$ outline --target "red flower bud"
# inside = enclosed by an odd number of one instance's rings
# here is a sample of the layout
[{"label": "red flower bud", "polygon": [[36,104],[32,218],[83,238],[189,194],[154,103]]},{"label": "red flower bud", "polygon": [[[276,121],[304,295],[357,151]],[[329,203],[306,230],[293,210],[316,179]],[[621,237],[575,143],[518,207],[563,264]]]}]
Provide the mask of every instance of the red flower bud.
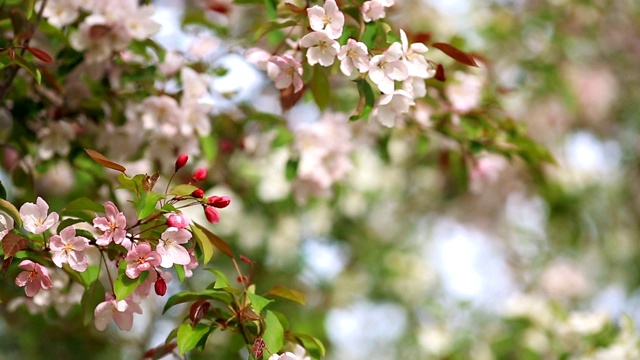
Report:
[{"label": "red flower bud", "polygon": [[186,154],[181,154],[177,159],[175,163],[175,170],[176,172],[180,169],[185,166],[188,161],[188,155]]},{"label": "red flower bud", "polygon": [[193,191],[191,195],[192,196],[195,198],[203,198],[204,196],[204,191],[201,189],[197,189]]},{"label": "red flower bud", "polygon": [[207,173],[206,169],[202,168],[198,168],[194,173],[192,178],[193,182],[197,182],[203,180],[207,177]]},{"label": "red flower bud", "polygon": [[219,222],[220,220],[220,215],[218,211],[214,208],[210,206],[206,206],[204,210],[206,218],[210,223],[215,224]]},{"label": "red flower bud", "polygon": [[162,277],[158,276],[158,277],[155,283],[155,291],[158,296],[164,296],[166,293],[167,289],[167,285],[165,281]]},{"label": "red flower bud", "polygon": [[230,203],[230,198],[227,196],[221,196],[223,197],[216,196],[212,196],[208,198],[208,200],[209,204],[217,208],[223,208],[227,207]]}]

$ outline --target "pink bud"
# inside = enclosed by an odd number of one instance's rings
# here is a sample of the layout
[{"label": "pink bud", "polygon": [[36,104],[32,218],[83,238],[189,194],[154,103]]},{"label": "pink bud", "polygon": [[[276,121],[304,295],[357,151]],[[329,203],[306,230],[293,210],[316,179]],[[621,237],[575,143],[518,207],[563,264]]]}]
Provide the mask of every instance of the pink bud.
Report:
[{"label": "pink bud", "polygon": [[204,191],[201,189],[197,189],[193,191],[191,195],[192,196],[195,198],[203,198],[204,196]]},{"label": "pink bud", "polygon": [[227,196],[221,196],[223,197],[216,196],[212,196],[208,198],[208,200],[209,204],[217,208],[223,208],[227,207],[230,203],[230,198]]},{"label": "pink bud", "polygon": [[220,220],[220,215],[218,211],[214,208],[210,206],[206,206],[204,210],[206,218],[210,223],[215,224],[219,222]]},{"label": "pink bud", "polygon": [[160,296],[164,296],[166,293],[167,289],[167,285],[165,281],[162,277],[158,276],[154,286],[156,294]]},{"label": "pink bud", "polygon": [[197,182],[206,179],[207,175],[207,173],[206,169],[202,168],[198,168],[194,173],[192,178],[193,182]]},{"label": "pink bud", "polygon": [[181,214],[172,214],[167,218],[166,225],[170,227],[174,227],[179,229],[183,229],[189,225],[189,220],[184,214],[180,213]]},{"label": "pink bud", "polygon": [[186,154],[180,154],[175,163],[175,170],[176,172],[180,169],[185,166],[188,160],[188,155]]}]

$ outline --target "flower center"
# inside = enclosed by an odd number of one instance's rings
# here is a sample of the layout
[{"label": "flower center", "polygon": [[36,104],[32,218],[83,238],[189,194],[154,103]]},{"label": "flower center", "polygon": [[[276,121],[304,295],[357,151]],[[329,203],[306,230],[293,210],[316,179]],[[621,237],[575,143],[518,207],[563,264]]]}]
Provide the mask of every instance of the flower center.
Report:
[{"label": "flower center", "polygon": [[64,244],[63,251],[64,251],[68,254],[72,252],[70,251],[73,251],[73,245],[71,244],[66,244],[65,246]]},{"label": "flower center", "polygon": [[325,14],[322,18],[322,21],[325,27],[330,24],[332,19],[331,18],[331,17]]}]

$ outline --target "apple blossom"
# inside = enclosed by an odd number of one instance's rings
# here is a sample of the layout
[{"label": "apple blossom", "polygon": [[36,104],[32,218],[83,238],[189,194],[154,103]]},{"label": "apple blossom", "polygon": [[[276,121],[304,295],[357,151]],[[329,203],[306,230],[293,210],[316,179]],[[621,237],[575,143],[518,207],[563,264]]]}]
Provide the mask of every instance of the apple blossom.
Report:
[{"label": "apple blossom", "polygon": [[125,258],[125,261],[133,263],[127,264],[125,274],[132,279],[139,277],[141,272],[150,270],[157,266],[159,266],[161,262],[161,256],[155,251],[151,250],[151,246],[145,242],[136,246],[128,252]]},{"label": "apple blossom", "polygon": [[53,235],[50,239],[50,248],[52,252],[52,260],[56,266],[61,268],[63,263],[68,263],[70,267],[74,270],[81,272],[85,271],[88,266],[88,260],[83,252],[89,244],[89,240],[86,237],[76,236],[76,230],[71,225],[62,230],[59,235]]},{"label": "apple blossom", "polygon": [[0,242],[14,227],[14,222],[13,218],[3,211],[0,211]]},{"label": "apple blossom", "polygon": [[180,229],[186,228],[190,223],[189,219],[182,213],[174,213],[176,214],[172,214],[166,219],[166,224],[168,227],[172,227]]},{"label": "apple blossom", "polygon": [[174,264],[185,265],[189,264],[190,260],[189,254],[186,248],[181,245],[187,243],[190,238],[191,240],[192,234],[187,230],[185,229],[169,228],[163,232],[156,248],[157,253],[161,255],[162,259],[160,266],[167,268],[172,267]]},{"label": "apple blossom", "polygon": [[310,357],[306,355],[306,350],[301,346],[297,344],[296,343],[296,348],[295,348],[293,353],[291,352],[286,352],[282,354],[274,354],[269,357],[268,360],[311,360],[311,358]]},{"label": "apple blossom", "polygon": [[193,249],[195,248],[189,249],[190,262],[187,264],[183,266],[183,268],[185,272],[185,277],[188,278],[192,276],[193,275],[193,271],[192,270],[196,269],[198,267],[199,263],[194,253],[195,253],[195,249]]},{"label": "apple blossom", "polygon": [[36,234],[41,234],[58,222],[59,216],[55,211],[47,215],[49,207],[45,200],[38,196],[36,203],[37,204],[29,203],[24,203],[20,209],[20,215],[23,221],[23,226],[26,231]]},{"label": "apple blossom", "polygon": [[89,63],[96,63],[106,60],[116,51],[123,50],[131,41],[131,37],[127,31],[124,24],[112,22],[104,16],[100,14],[93,14],[85,18],[79,27],[77,32],[72,33],[69,37],[69,42],[72,48],[78,51],[85,51],[85,61]]},{"label": "apple blossom", "polygon": [[245,59],[251,64],[252,64],[261,70],[267,70],[267,65],[272,54],[260,48],[254,47],[245,50],[244,55]]},{"label": "apple blossom", "polygon": [[105,294],[105,301],[97,305],[96,309],[94,311],[94,321],[96,329],[100,331],[104,331],[109,323],[113,320],[120,329],[127,331],[131,330],[133,322],[133,314],[135,313],[142,314],[142,308],[130,297],[124,300],[116,301],[114,294]]},{"label": "apple blossom", "polygon": [[326,0],[323,7],[316,5],[307,9],[308,19],[309,17],[310,26],[314,31],[326,33],[327,36],[332,39],[338,39],[342,34],[345,19],[343,13],[339,11],[339,8],[334,0]]},{"label": "apple blossom", "polygon": [[391,127],[394,126],[396,119],[403,114],[408,112],[410,107],[415,104],[412,95],[404,90],[396,90],[390,94],[383,94],[380,98],[377,106],[374,110],[372,115],[383,125],[387,127]]},{"label": "apple blossom", "polygon": [[25,287],[25,293],[27,297],[32,297],[39,293],[40,289],[48,290],[52,288],[52,283],[48,273],[48,269],[41,265],[30,260],[23,260],[19,265],[19,269],[26,270],[17,275],[15,280],[16,286]]},{"label": "apple blossom", "polygon": [[424,56],[422,54],[428,51],[428,48],[422,43],[413,43],[409,45],[406,33],[402,30],[400,30],[401,40],[402,45],[403,59],[408,71],[408,75],[411,77],[417,77],[425,79],[435,76],[435,70],[431,68]]},{"label": "apple blossom", "polygon": [[267,65],[267,73],[269,77],[274,83],[275,87],[279,89],[285,89],[291,86],[294,86],[294,92],[300,91],[303,87],[302,75],[303,73],[302,65],[298,61],[288,54],[281,56],[271,56]]},{"label": "apple blossom", "polygon": [[46,5],[43,11],[43,17],[46,18],[48,23],[57,28],[61,28],[64,26],[74,22],[77,18],[79,14],[78,11],[78,7],[74,0],[51,0]]},{"label": "apple blossom", "polygon": [[305,48],[309,48],[306,54],[309,65],[314,65],[318,63],[323,66],[328,66],[332,65],[340,48],[338,42],[332,39],[326,34],[322,32],[311,32],[303,37],[300,41],[301,46]]},{"label": "apple blossom", "polygon": [[155,9],[153,5],[147,5],[139,7],[132,12],[121,18],[127,31],[131,37],[137,40],[144,40],[156,33],[160,30],[161,26],[160,24],[152,20]]},{"label": "apple blossom", "polygon": [[369,69],[370,60],[366,44],[357,41],[349,37],[346,44],[341,47],[337,54],[338,59],[341,60],[340,69],[343,74],[347,76],[351,76],[355,67],[361,73],[366,73]]},{"label": "apple blossom", "polygon": [[466,113],[474,109],[480,103],[482,92],[483,81],[478,75],[472,74],[467,74],[459,71],[454,73],[454,79],[456,80],[446,87],[445,92],[455,111],[459,113]]},{"label": "apple blossom", "polygon": [[392,44],[383,54],[374,56],[370,61],[369,76],[374,83],[377,84],[381,92],[385,94],[391,94],[395,90],[394,81],[402,81],[408,79],[408,70],[401,58],[403,56],[402,45],[396,42]]},{"label": "apple blossom", "polygon": [[126,219],[123,213],[119,211],[117,207],[112,202],[108,201],[104,204],[106,217],[98,217],[93,220],[93,226],[103,232],[96,240],[96,244],[102,246],[106,246],[112,241],[119,245],[126,238]]}]

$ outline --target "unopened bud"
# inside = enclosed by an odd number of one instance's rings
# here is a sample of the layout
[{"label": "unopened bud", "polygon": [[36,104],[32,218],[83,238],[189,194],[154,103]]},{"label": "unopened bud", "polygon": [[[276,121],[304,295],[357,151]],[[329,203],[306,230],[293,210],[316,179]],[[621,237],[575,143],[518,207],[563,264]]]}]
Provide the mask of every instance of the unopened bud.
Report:
[{"label": "unopened bud", "polygon": [[227,207],[230,203],[230,198],[227,196],[220,196],[222,197],[216,196],[212,196],[208,198],[208,200],[209,204],[217,208],[223,208]]},{"label": "unopened bud", "polygon": [[167,289],[167,285],[165,281],[162,277],[158,276],[157,280],[156,280],[154,288],[155,288],[155,291],[158,296],[164,296],[166,293]]},{"label": "unopened bud", "polygon": [[184,214],[180,213],[181,214],[172,214],[167,218],[166,225],[170,227],[174,227],[179,229],[183,229],[189,225],[189,220]]},{"label": "unopened bud", "polygon": [[188,161],[188,155],[186,154],[180,154],[175,163],[175,170],[176,172],[180,169],[185,166]]},{"label": "unopened bud", "polygon": [[204,196],[204,192],[203,190],[198,188],[199,189],[194,190],[191,194],[194,198],[203,198]]},{"label": "unopened bud", "polygon": [[211,224],[215,224],[219,222],[220,220],[220,215],[218,211],[214,208],[210,206],[206,206],[204,210],[206,218]]},{"label": "unopened bud", "polygon": [[206,169],[202,168],[198,168],[194,173],[192,178],[193,182],[197,182],[206,179],[207,175],[207,173]]}]

